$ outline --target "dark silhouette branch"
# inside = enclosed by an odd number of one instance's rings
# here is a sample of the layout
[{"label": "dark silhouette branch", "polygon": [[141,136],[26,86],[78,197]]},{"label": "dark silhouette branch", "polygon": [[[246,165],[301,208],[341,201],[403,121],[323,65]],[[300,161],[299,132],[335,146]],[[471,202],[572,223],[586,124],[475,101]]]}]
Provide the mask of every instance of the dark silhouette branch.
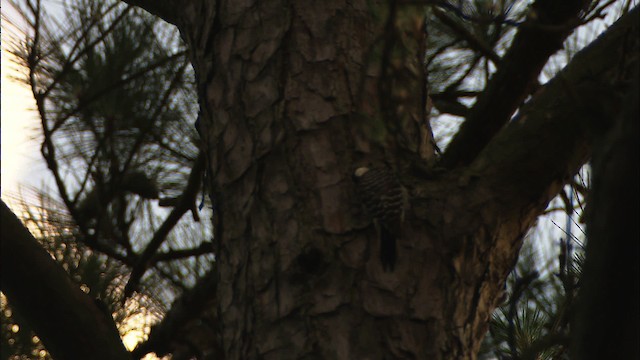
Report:
[{"label": "dark silhouette branch", "polygon": [[107,29],[98,37],[82,49],[79,53],[74,56],[71,56],[77,49],[79,45],[86,37],[90,32],[91,29],[109,12],[116,7],[115,3],[104,12],[101,16],[96,16],[95,18],[84,31],[76,43],[70,51],[69,56],[66,60],[61,70],[43,92],[42,94],[45,98],[68,73],[72,68],[81,58],[85,54],[106,38],[128,14],[132,7],[128,7],[121,12],[113,21]]},{"label": "dark silhouette branch", "polygon": [[533,5],[527,20],[519,29],[510,48],[502,59],[500,66],[487,85],[486,89],[478,98],[469,115],[450,144],[442,159],[442,165],[451,168],[471,163],[494,136],[511,118],[514,112],[531,92],[537,81],[537,77],[550,56],[561,48],[564,40],[575,27],[564,26],[556,31],[545,30],[541,26],[564,25],[576,19],[588,2],[580,0],[565,1],[561,3],[543,0],[538,0]]},{"label": "dark silhouette branch", "polygon": [[[435,187],[427,181],[413,189],[412,207],[419,218],[423,218],[421,214],[428,214],[427,220],[437,225],[448,219],[435,216],[429,209],[442,194],[459,192],[468,209],[467,218],[454,220],[473,225],[480,213],[484,223],[496,224],[497,230],[483,242],[474,242],[472,246],[477,246],[488,253],[488,258],[505,258],[513,260],[490,263],[488,274],[506,274],[511,270],[516,258],[523,236],[555,196],[589,159],[595,140],[609,127],[621,107],[621,95],[628,87],[629,77],[624,75],[638,67],[640,59],[629,54],[637,54],[640,49],[638,37],[633,35],[639,30],[638,13],[637,7],[621,18],[593,43],[575,55],[571,63],[553,79],[520,111],[519,115],[492,140],[469,167],[447,172],[443,175],[452,179]],[[452,242],[448,245],[453,248],[470,245]],[[567,88],[572,88],[575,96],[567,96]],[[489,296],[478,301],[491,301]],[[616,358],[620,357],[600,356],[599,358]],[[610,328],[612,324],[601,328]]]},{"label": "dark silhouette branch", "polygon": [[187,52],[183,50],[159,60],[140,70],[122,79],[120,79],[94,93],[91,97],[84,99],[74,108],[61,117],[53,126],[52,131],[59,129],[67,120],[88,106],[101,99],[105,95],[126,85],[130,82],[138,78],[148,74],[157,69],[178,58],[185,56]]},{"label": "dark silhouette branch", "polygon": [[113,319],[98,308],[95,302],[76,285],[67,274],[38,243],[2,200],[0,202],[0,211],[2,223],[1,240],[2,283],[1,290],[7,297],[11,305],[28,321],[51,355],[57,359],[102,359],[131,359],[121,340]]},{"label": "dark silhouette branch", "polygon": [[429,94],[435,108],[442,113],[446,113],[458,116],[465,117],[469,114],[469,108],[459,101],[460,98],[472,98],[478,96],[479,92],[475,91],[455,90],[447,90],[443,92]]},{"label": "dark silhouette branch", "polygon": [[456,100],[448,101],[450,100],[438,100],[432,99],[434,107],[441,113],[444,113],[453,115],[463,117],[467,116],[469,112],[469,108],[463,104]]},{"label": "dark silhouette branch", "polygon": [[[640,286],[638,267],[638,258],[640,231],[638,220],[640,216],[640,197],[639,193],[640,173],[638,166],[640,156],[638,147],[640,130],[639,124],[640,112],[638,103],[640,79],[636,62],[635,74],[631,79],[632,86],[624,102],[624,110],[614,126],[606,135],[594,152],[593,160],[592,187],[589,200],[592,211],[587,214],[587,237],[586,258],[581,282],[582,286],[573,318],[572,356],[577,359],[636,359],[640,357],[640,348],[637,341],[640,336],[638,325],[640,318]],[[627,34],[637,41],[639,13],[637,7],[632,12],[637,27]],[[628,53],[637,57],[638,47]]]},{"label": "dark silhouette branch", "polygon": [[161,253],[156,254],[151,261],[152,263],[156,263],[164,261],[170,261],[195,256],[197,256],[213,252],[213,243],[207,241],[201,243],[198,247],[186,249],[172,250],[167,252]]},{"label": "dark silhouette branch", "polygon": [[161,115],[164,109],[169,106],[172,93],[178,87],[184,76],[184,71],[188,64],[188,62],[184,61],[175,73],[169,85],[165,90],[161,100],[155,109],[137,138],[131,148],[129,155],[125,161],[121,171],[126,172],[140,149],[145,139],[152,133],[151,129],[157,124],[157,120]]},{"label": "dark silhouette branch", "polygon": [[444,12],[436,7],[434,7],[433,10],[434,15],[444,24],[454,31],[458,36],[469,44],[470,48],[480,53],[485,56],[495,64],[499,64],[501,60],[491,47],[472,33],[458,22],[451,18]]},{"label": "dark silhouette branch", "polygon": [[150,264],[151,260],[170,232],[184,214],[192,208],[198,192],[202,178],[202,172],[204,169],[204,154],[201,152],[196,160],[189,177],[187,185],[181,197],[180,202],[171,212],[157,231],[139,258],[133,269],[129,280],[125,288],[125,293],[124,300],[128,297],[136,290],[141,279]]},{"label": "dark silhouette branch", "polygon": [[539,275],[537,271],[526,274],[517,280],[513,287],[513,291],[510,297],[509,302],[508,312],[506,316],[508,325],[507,330],[507,343],[514,359],[518,359],[516,339],[516,321],[520,299],[523,294],[531,284],[534,281],[538,279]]},{"label": "dark silhouette branch", "polygon": [[123,0],[123,2],[139,7],[171,24],[177,25],[179,19],[181,14],[180,10],[186,7],[186,3],[181,1],[165,0]]},{"label": "dark silhouette branch", "polygon": [[148,340],[138,345],[132,352],[136,358],[141,358],[148,353],[153,352],[158,356],[162,356],[174,352],[177,344],[181,338],[188,337],[189,334],[182,334],[182,330],[187,323],[197,318],[210,307],[206,305],[215,303],[215,298],[216,284],[214,271],[210,271],[207,275],[199,279],[192,289],[187,290],[180,298],[173,303],[170,309],[161,322],[152,327]]},{"label": "dark silhouette branch", "polygon": [[[616,105],[597,108],[598,104],[620,104],[619,94],[625,90],[627,79],[617,80],[620,73],[628,72],[638,66],[638,59],[621,53],[620,49],[628,48],[629,54],[638,51],[639,43],[629,34],[638,29],[638,7],[622,17],[601,36],[577,54],[567,67],[546,84],[532,101],[522,108],[518,116],[489,143],[468,170],[469,180],[480,179],[491,187],[497,196],[494,200],[512,210],[519,209],[542,195],[549,201],[575,175],[591,154],[593,139],[608,126],[620,107]],[[567,96],[567,89],[571,89],[573,96]]]},{"label": "dark silhouette branch", "polygon": [[[38,1],[35,6],[30,2],[27,3],[34,16],[34,20],[33,29],[34,33],[32,41],[28,46],[27,65],[29,69],[29,84],[34,98],[36,102],[38,112],[40,116],[44,139],[41,148],[41,153],[49,169],[50,169],[62,200],[74,219],[80,219],[79,213],[75,209],[75,200],[71,199],[68,193],[63,179],[59,171],[58,163],[56,159],[56,149],[52,140],[53,131],[49,128],[47,114],[45,107],[45,98],[38,88],[38,75],[36,70],[40,60],[40,44],[42,27],[41,26],[41,15],[40,2]],[[77,222],[78,226],[83,234],[88,234],[87,228],[85,222]]]},{"label": "dark silhouette branch", "polygon": [[410,5],[417,6],[432,5],[437,6],[449,12],[466,21],[478,24],[503,24],[515,27],[521,24],[519,21],[512,19],[506,18],[505,14],[493,15],[486,15],[470,14],[459,5],[463,3],[458,1],[458,5],[454,4],[449,0],[400,0],[396,1],[401,5]]}]

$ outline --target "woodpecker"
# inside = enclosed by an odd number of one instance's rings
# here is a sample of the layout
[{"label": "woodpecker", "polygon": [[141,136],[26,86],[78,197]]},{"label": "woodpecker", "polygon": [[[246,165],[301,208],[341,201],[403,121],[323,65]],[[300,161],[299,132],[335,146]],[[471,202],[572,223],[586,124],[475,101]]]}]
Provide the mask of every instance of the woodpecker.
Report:
[{"label": "woodpecker", "polygon": [[357,192],[369,215],[373,217],[374,223],[379,234],[380,244],[380,260],[384,271],[393,271],[396,263],[396,240],[399,236],[403,219],[406,199],[405,191],[391,170],[386,167],[361,167],[356,169],[353,176]]}]

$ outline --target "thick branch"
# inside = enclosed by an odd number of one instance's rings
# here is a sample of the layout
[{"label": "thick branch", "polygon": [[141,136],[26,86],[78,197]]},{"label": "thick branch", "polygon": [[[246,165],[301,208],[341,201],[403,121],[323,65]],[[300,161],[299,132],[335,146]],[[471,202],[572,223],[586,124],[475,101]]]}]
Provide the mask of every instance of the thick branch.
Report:
[{"label": "thick branch", "polygon": [[180,11],[186,4],[180,1],[181,2],[170,0],[123,0],[123,2],[139,7],[171,24],[176,25],[179,17]]},{"label": "thick branch", "polygon": [[67,274],[38,243],[4,202],[0,201],[0,210],[2,225],[1,240],[2,279],[1,288],[11,304],[28,321],[53,357],[57,359],[131,359],[121,340],[112,318],[99,309],[93,301],[74,284]]},{"label": "thick branch", "polygon": [[494,136],[509,120],[514,112],[531,92],[541,70],[551,55],[561,48],[564,40],[578,24],[576,20],[579,12],[585,8],[586,1],[579,0],[563,1],[560,6],[555,1],[539,0],[534,5],[527,21],[522,24],[509,50],[502,60],[499,68],[489,82],[486,89],[479,97],[466,120],[444,154],[442,162],[443,166],[451,168],[471,163],[479,153]]},{"label": "thick branch", "polygon": [[[552,199],[589,158],[594,143],[609,126],[619,112],[622,94],[626,89],[630,80],[628,74],[639,65],[640,39],[636,36],[638,29],[638,7],[620,19],[592,44],[577,54],[567,67],[541,89],[533,100],[521,109],[519,116],[493,138],[470,166],[444,173],[442,181],[421,183],[413,192],[413,212],[437,226],[444,226],[448,240],[447,244],[456,256],[452,262],[465,283],[475,284],[471,314],[462,312],[460,324],[471,324],[476,334],[484,332],[487,319],[496,304],[496,299],[506,278],[516,261],[523,237]],[[461,333],[458,338],[480,345],[476,338],[469,339],[467,334]],[[464,206],[465,211],[449,210]],[[442,201],[437,197],[447,197]]]},{"label": "thick branch", "polygon": [[[587,229],[588,239],[581,293],[572,328],[574,332],[572,356],[577,359],[636,359],[640,357],[638,321],[640,320],[639,303],[640,287],[637,256],[639,248],[640,230],[638,220],[640,216],[638,186],[640,179],[638,164],[640,160],[639,150],[640,116],[638,101],[640,94],[638,87],[639,79],[636,72],[632,91],[628,94],[625,104],[626,109],[601,145],[594,150],[592,194],[590,198]],[[636,30],[632,36],[637,36]]]},{"label": "thick branch", "polygon": [[479,177],[503,200],[501,204],[508,207],[507,211],[524,211],[526,207],[538,202],[537,206],[544,206],[559,190],[561,185],[572,177],[586,161],[590,155],[593,139],[598,137],[611,122],[620,108],[621,96],[629,80],[627,74],[638,65],[637,53],[640,46],[637,38],[639,9],[637,7],[620,19],[595,41],[577,54],[567,67],[542,88],[538,95],[524,107],[518,117],[499,133],[478,157],[469,171],[470,178]]},{"label": "thick branch", "polygon": [[[171,308],[162,321],[152,327],[148,340],[138,345],[133,351],[134,357],[141,358],[148,353],[153,352],[158,356],[162,356],[175,351],[175,348],[180,339],[179,335],[187,323],[202,315],[203,312],[214,307],[207,306],[215,301],[215,294],[216,284],[214,271],[210,271],[209,273],[199,280],[193,288],[187,291],[177,300],[173,303]],[[218,343],[214,347],[219,348]]]}]

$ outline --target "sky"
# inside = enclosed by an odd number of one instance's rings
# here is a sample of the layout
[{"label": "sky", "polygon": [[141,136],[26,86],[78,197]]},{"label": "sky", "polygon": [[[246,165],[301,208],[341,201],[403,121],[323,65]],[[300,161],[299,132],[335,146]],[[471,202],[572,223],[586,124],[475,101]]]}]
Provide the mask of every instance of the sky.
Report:
[{"label": "sky", "polygon": [[16,64],[11,64],[6,46],[6,30],[3,22],[2,31],[2,48],[1,69],[2,73],[1,88],[1,186],[3,198],[7,193],[15,193],[20,183],[39,172],[32,171],[38,164],[38,145],[35,139],[37,119],[34,112],[29,110],[34,108],[35,104],[28,88],[24,84],[20,84],[15,80],[10,79],[11,75],[17,76]]},{"label": "sky", "polygon": [[13,78],[25,76],[19,72],[19,66],[15,64],[9,51],[10,37],[21,33],[6,20],[6,16],[12,20],[19,18],[6,1],[2,1],[2,12],[3,18],[1,24],[2,29],[1,42],[1,125],[0,129],[1,135],[0,143],[1,149],[1,191],[3,199],[8,195],[16,195],[21,185],[40,186],[44,180],[47,173],[45,165],[39,152],[40,144],[38,140],[38,118],[35,110],[35,102],[28,86]]}]

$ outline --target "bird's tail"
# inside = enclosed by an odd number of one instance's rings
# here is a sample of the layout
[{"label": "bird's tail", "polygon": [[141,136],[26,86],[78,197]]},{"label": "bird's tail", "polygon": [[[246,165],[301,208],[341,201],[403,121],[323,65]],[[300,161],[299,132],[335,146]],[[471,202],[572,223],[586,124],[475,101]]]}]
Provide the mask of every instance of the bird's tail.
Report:
[{"label": "bird's tail", "polygon": [[380,239],[380,259],[383,269],[387,272],[395,271],[394,270],[396,262],[396,239],[395,235],[388,229],[384,226],[381,226]]}]

